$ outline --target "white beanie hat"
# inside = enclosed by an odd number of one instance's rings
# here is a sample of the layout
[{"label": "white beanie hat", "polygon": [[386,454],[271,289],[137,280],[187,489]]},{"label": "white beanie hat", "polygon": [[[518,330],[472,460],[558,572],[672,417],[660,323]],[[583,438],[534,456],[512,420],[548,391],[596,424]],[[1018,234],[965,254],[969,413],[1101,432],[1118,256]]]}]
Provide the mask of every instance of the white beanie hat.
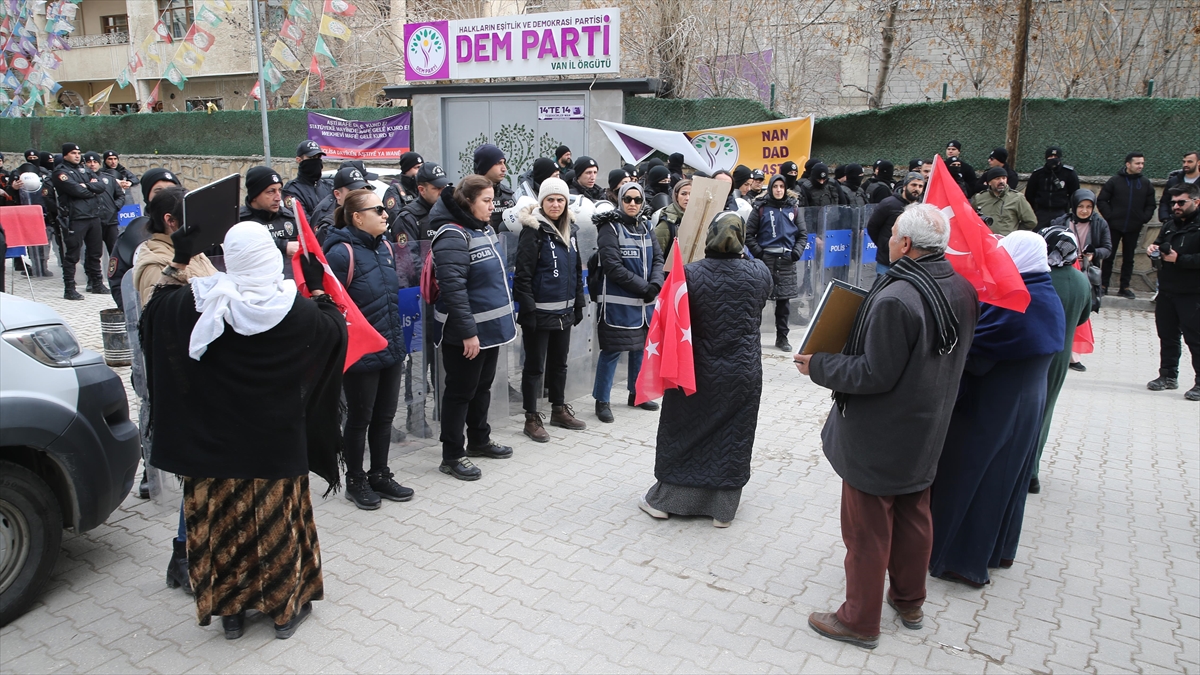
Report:
[{"label": "white beanie hat", "polygon": [[567,185],[564,181],[559,178],[550,177],[543,181],[540,187],[538,195],[538,203],[539,207],[546,198],[551,195],[558,195],[569,201],[569,193]]}]

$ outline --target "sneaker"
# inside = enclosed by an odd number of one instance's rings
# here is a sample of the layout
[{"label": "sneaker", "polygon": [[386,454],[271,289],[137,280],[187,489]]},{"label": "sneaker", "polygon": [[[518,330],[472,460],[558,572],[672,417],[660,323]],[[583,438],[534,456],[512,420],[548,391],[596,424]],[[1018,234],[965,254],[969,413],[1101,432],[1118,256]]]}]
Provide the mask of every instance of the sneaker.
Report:
[{"label": "sneaker", "polygon": [[467,458],[463,457],[451,462],[442,462],[439,467],[439,471],[452,476],[460,480],[469,481],[478,480],[481,476],[481,470],[472,463]]},{"label": "sneaker", "polygon": [[595,408],[595,414],[601,422],[608,423],[613,423],[615,419],[608,402],[596,401]]},{"label": "sneaker", "polygon": [[1069,369],[1078,372],[1086,372],[1087,368],[1080,362],[1071,362],[1069,365]]},{"label": "sneaker", "polygon": [[362,510],[374,510],[380,508],[380,497],[371,487],[365,475],[346,475],[346,498]]},{"label": "sneaker", "polygon": [[587,428],[586,423],[578,419],[574,415],[573,408],[568,404],[562,405],[552,405],[552,413],[550,419],[550,425],[571,430],[582,430]]},{"label": "sneaker", "polygon": [[1184,397],[1186,400],[1193,401],[1200,401],[1200,383],[1192,388],[1185,392]]},{"label": "sneaker", "polygon": [[648,504],[644,496],[640,498],[638,506],[644,512],[656,519],[669,519],[669,513],[656,509]]},{"label": "sneaker", "polygon": [[500,445],[494,442],[490,441],[485,445],[479,446],[467,446],[466,451],[468,457],[481,457],[495,459],[505,459],[512,456],[513,452],[512,447]]},{"label": "sneaker", "polygon": [[787,352],[792,352],[792,347],[790,343],[785,335],[778,335],[775,344],[776,348],[782,351]]},{"label": "sneaker", "polygon": [[394,474],[388,469],[370,471],[367,475],[369,486],[379,497],[397,502],[405,502],[411,500],[415,490],[401,485],[394,480]]},{"label": "sneaker", "polygon": [[1127,299],[1136,299],[1136,295],[1131,289],[1127,288],[1119,289],[1118,296]]},{"label": "sneaker", "polygon": [[73,288],[67,288],[64,292],[64,299],[69,300],[79,301],[85,298]]},{"label": "sneaker", "polygon": [[541,443],[548,443],[550,440],[550,436],[545,430],[543,421],[544,415],[539,412],[525,412],[525,421],[523,433],[533,441]]},{"label": "sneaker", "polygon": [[656,411],[660,409],[659,404],[652,400],[639,404],[635,404],[636,398],[636,394],[631,393],[628,398],[628,407],[634,407],[649,411]]},{"label": "sneaker", "polygon": [[1153,391],[1173,390],[1178,389],[1178,382],[1176,378],[1161,376],[1147,383],[1147,389]]}]

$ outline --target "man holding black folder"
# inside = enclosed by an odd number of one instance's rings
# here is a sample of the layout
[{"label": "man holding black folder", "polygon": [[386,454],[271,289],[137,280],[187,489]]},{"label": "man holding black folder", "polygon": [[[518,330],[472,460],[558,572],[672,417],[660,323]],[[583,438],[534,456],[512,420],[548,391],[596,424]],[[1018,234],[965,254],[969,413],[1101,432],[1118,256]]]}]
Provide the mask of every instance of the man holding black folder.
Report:
[{"label": "man holding black folder", "polygon": [[956,273],[945,257],[950,227],[944,216],[930,204],[910,204],[894,223],[888,246],[891,267],[862,303],[843,352],[794,356],[799,371],[835,393],[835,405],[822,432],[823,450],[836,472],[843,478],[841,518],[847,580],[846,602],[834,613],[814,613],[808,618],[811,629],[826,637],[871,649],[878,645],[885,575],[891,578],[886,601],[897,611],[905,627],[916,630],[922,625],[926,578],[933,540],[930,492],[977,319],[977,295],[971,284]]}]

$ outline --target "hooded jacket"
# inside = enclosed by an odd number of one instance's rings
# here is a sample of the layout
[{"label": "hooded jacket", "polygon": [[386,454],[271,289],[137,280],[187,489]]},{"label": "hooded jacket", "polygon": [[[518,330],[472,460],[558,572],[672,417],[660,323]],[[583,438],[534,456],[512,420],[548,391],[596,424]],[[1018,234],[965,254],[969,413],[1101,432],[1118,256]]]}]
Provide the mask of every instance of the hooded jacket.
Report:
[{"label": "hooded jacket", "polygon": [[[578,228],[569,209],[564,210],[563,219],[565,230],[551,221],[536,204],[520,209],[518,217],[522,227],[518,240],[513,285],[513,295],[519,306],[518,323],[527,330],[563,330],[575,324],[586,304],[582,274],[582,262],[577,242]],[[569,313],[556,313],[537,310],[536,305],[542,298],[537,297],[535,279],[544,248],[550,240],[565,252],[562,256],[566,258],[560,272],[574,277],[573,311]]]},{"label": "hooded jacket", "polygon": [[[1089,219],[1088,242],[1078,241],[1081,253],[1093,253],[1093,264],[1097,264],[1101,260],[1109,258],[1112,254],[1111,235],[1107,221],[1094,209]],[[1051,221],[1051,226],[1060,226],[1068,229],[1075,233],[1077,229],[1072,223],[1079,222],[1075,215],[1078,205],[1084,201],[1092,201],[1094,205],[1097,197],[1091,190],[1081,189],[1076,191],[1071,200],[1068,212]]]},{"label": "hooded jacket", "polygon": [[1179,218],[1174,217],[1165,223],[1154,243],[1160,247],[1166,242],[1171,242],[1172,248],[1179,255],[1174,262],[1163,261],[1158,273],[1159,289],[1163,293],[1194,296],[1200,295],[1200,208],[1190,215]]},{"label": "hooded jacket", "polygon": [[1110,178],[1102,187],[1096,202],[1096,206],[1102,216],[1108,221],[1110,228],[1123,232],[1139,231],[1154,215],[1156,205],[1155,190],[1149,179],[1142,174],[1130,175],[1123,169],[1117,175]]},{"label": "hooded jacket", "polygon": [[[329,231],[323,244],[323,249],[333,274],[346,289],[355,304],[379,334],[387,340],[387,348],[363,356],[349,368],[346,372],[370,372],[390,367],[404,358],[405,352],[404,332],[398,306],[399,281],[394,257],[397,253],[396,248],[385,242],[385,235],[372,236],[356,227],[338,227]],[[354,273],[347,284],[352,256]]]}]

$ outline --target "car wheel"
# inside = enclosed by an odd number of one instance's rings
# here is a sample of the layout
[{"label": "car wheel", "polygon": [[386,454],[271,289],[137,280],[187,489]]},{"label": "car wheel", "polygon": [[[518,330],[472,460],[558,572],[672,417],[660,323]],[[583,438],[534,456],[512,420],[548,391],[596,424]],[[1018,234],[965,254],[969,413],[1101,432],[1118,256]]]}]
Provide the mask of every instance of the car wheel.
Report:
[{"label": "car wheel", "polygon": [[0,626],[5,625],[22,614],[36,598],[53,570],[59,553],[62,535],[62,517],[59,505],[53,493],[43,480],[30,470],[16,464],[0,461]]}]

